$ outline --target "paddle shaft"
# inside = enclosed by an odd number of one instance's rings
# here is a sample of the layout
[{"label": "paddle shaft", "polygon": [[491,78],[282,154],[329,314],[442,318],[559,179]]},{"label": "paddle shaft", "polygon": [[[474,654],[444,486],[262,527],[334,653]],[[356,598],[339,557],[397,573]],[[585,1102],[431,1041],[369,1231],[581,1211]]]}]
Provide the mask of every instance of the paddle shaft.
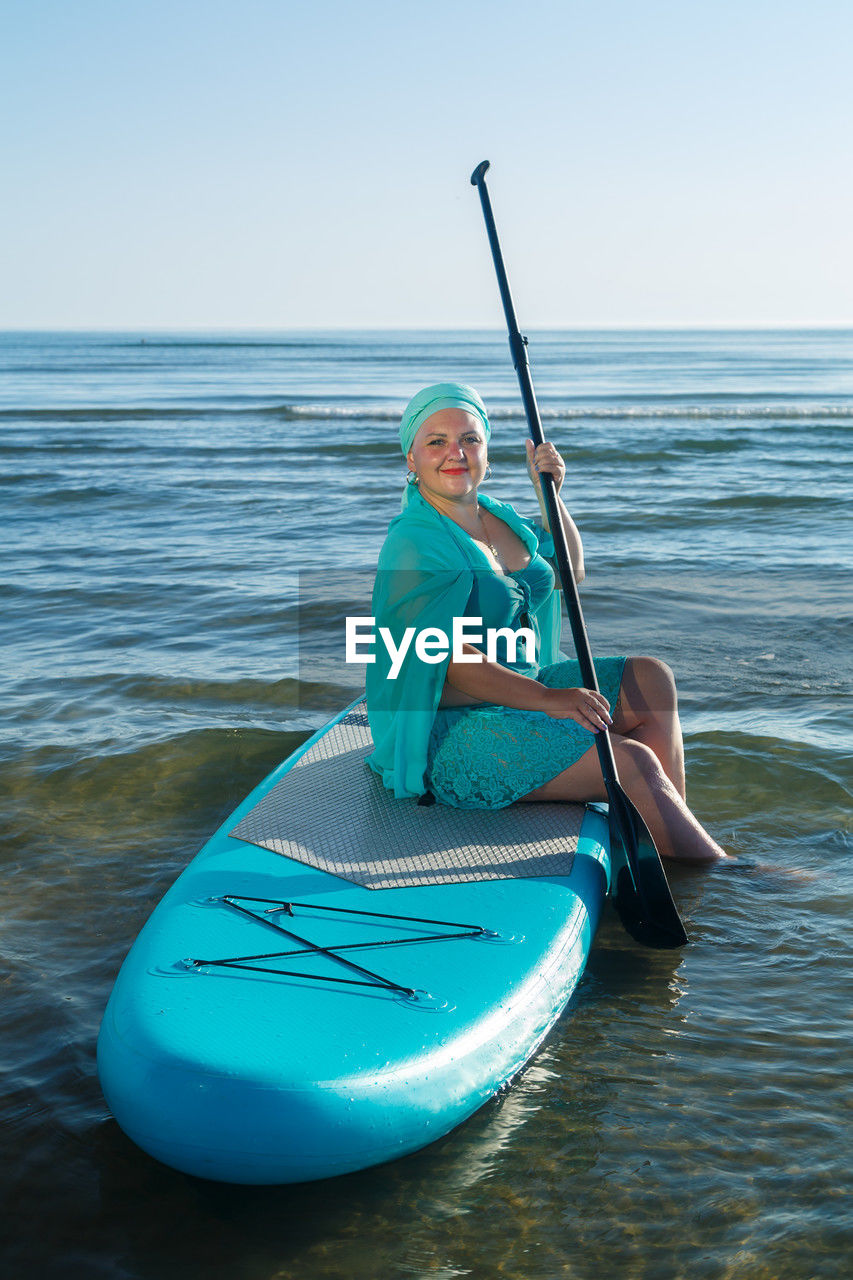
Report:
[{"label": "paddle shaft", "polygon": [[[614,871],[612,899],[627,931],[645,945],[668,948],[682,946],[688,940],[670,892],[654,840],[642,818],[619,783],[610,734],[605,728],[594,735],[608,800],[611,853]],[[530,431],[535,447],[544,442],[544,436],[530,372],[526,339],[520,334],[484,177],[490,163],[483,161],[473,173],[470,181],[478,188],[507,323],[510,347]],[[541,475],[542,491],[555,548],[555,556],[584,686],[598,692],[599,688],[562,521],[554,478],[547,473]]]},{"label": "paddle shaft", "polygon": [[[485,161],[474,172],[471,181],[478,189],[509,335],[509,344],[520,387],[525,413],[535,447],[545,440],[530,370],[527,339],[520,332],[499,242],[490,200],[484,177],[489,162]],[[545,504],[555,549],[555,556],[584,687],[600,692],[580,603],[579,595],[559,508],[555,480],[548,472],[540,476]],[[609,733],[605,728],[594,735],[609,799],[613,800],[612,791],[619,786],[615,760]]]}]

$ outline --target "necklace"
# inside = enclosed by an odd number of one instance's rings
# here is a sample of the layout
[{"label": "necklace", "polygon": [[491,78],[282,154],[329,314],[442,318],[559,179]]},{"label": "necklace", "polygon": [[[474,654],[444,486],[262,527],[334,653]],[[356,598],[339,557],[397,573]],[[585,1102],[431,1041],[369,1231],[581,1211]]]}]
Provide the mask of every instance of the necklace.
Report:
[{"label": "necklace", "polygon": [[477,515],[482,535],[482,539],[491,552],[500,567],[502,573],[506,573],[506,566],[502,557],[494,545],[489,538],[487,533],[479,504],[477,506]]}]

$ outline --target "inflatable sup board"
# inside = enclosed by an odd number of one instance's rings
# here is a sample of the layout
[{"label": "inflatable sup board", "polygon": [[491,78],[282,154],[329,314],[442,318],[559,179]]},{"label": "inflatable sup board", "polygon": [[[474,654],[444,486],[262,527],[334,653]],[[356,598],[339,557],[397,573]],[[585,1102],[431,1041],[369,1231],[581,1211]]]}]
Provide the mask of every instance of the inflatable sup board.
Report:
[{"label": "inflatable sup board", "polygon": [[461,810],[393,798],[363,761],[372,747],[363,699],[359,699],[317,733],[258,786],[184,871],[153,912],[121,968],[106,1009],[98,1042],[98,1070],[106,1100],[121,1129],[141,1148],[169,1166],[200,1177],[236,1183],[272,1184],[320,1179],[365,1168],[420,1149],[461,1123],[519,1072],[561,1014],[583,971],[610,878],[606,819],[597,809],[563,804],[519,804],[499,811]]}]

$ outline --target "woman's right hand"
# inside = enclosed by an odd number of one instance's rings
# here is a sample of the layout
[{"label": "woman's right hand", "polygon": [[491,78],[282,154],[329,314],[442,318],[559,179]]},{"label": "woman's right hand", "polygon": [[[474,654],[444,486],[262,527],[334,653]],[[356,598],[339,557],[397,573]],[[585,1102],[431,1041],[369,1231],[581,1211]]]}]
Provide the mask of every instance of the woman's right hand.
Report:
[{"label": "woman's right hand", "polygon": [[574,720],[583,727],[595,733],[606,727],[612,727],[608,701],[598,692],[583,688],[556,689],[548,688],[543,710],[553,718]]}]

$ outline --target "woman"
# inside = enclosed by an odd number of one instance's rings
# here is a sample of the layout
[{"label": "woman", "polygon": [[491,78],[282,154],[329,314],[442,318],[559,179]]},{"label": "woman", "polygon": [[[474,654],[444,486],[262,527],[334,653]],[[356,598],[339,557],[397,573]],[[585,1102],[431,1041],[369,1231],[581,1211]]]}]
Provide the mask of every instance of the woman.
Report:
[{"label": "woman", "polygon": [[[367,670],[367,705],[375,749],[368,762],[398,797],[432,793],[440,802],[461,807],[499,808],[517,801],[589,801],[607,798],[592,734],[609,728],[621,785],[642,815],[663,857],[706,863],[727,856],[686,807],[682,740],[673,675],[666,665],[650,657],[598,659],[595,665],[601,693],[578,687],[580,667],[560,654],[560,612],[553,571],[544,557],[553,553],[539,476],[549,472],[559,494],[566,468],[552,444],[527,441],[528,467],[542,511],[544,529],[519,516],[512,507],[478,492],[486,473],[490,426],[484,405],[474,388],[448,382],[423,389],[406,407],[400,429],[401,447],[410,470],[401,514],[392,521],[379,558],[373,601],[375,621],[386,637]],[[492,657],[468,642],[449,654],[437,638],[452,634],[454,618],[481,618],[483,628],[533,631],[535,655],[512,645],[505,634],[498,634]],[[559,496],[558,505],[577,582],[584,578],[582,541]],[[417,651],[410,639],[418,631],[426,641]]]}]

